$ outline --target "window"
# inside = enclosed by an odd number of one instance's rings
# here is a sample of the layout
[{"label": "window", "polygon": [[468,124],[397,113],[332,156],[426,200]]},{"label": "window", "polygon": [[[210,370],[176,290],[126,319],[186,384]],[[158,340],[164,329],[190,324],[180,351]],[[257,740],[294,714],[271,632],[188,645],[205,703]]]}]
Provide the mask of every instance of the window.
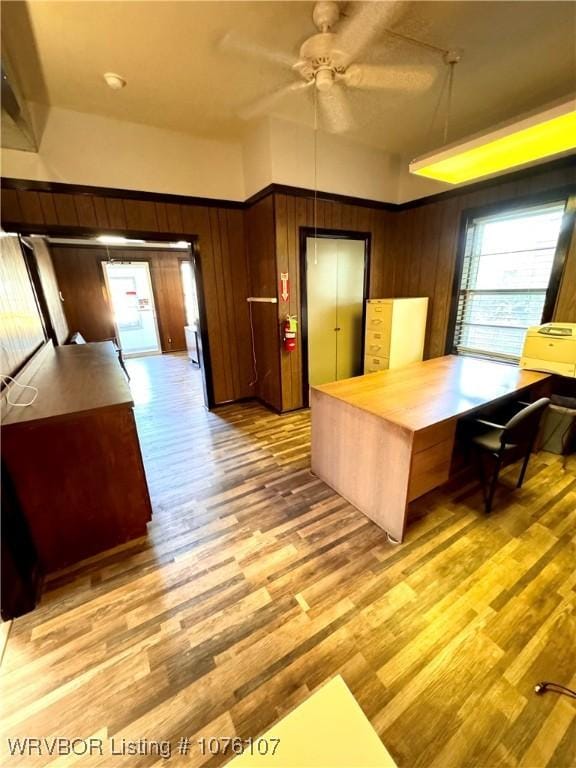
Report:
[{"label": "window", "polygon": [[517,361],[521,354],[526,329],[541,322],[565,206],[564,201],[501,214],[471,219],[468,224],[456,318],[453,350],[459,354],[470,354],[508,361]]}]

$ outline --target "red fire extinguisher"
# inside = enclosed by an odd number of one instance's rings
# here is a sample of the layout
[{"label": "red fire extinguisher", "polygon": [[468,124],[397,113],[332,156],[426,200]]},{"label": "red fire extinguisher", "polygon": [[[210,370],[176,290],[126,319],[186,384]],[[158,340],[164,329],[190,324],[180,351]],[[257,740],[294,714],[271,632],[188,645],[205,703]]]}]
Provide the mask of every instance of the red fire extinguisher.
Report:
[{"label": "red fire extinguisher", "polygon": [[288,315],[282,325],[283,335],[283,347],[285,351],[292,352],[296,350],[297,326],[297,317]]}]

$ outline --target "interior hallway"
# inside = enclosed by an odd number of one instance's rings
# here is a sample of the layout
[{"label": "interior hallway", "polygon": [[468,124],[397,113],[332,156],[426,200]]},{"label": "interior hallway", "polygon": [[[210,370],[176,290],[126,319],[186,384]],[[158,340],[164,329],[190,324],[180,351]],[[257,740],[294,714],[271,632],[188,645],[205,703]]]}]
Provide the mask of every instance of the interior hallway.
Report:
[{"label": "interior hallway", "polygon": [[[128,360],[140,436],[154,511],[148,539],[137,540],[52,576],[38,609],[14,621],[1,671],[6,735],[177,739],[182,736],[255,736],[338,672],[342,675],[400,768],[420,766],[570,766],[576,758],[576,701],[550,694],[534,696],[533,683],[545,678],[576,685],[576,577],[576,459],[572,457],[565,472],[558,457],[543,453],[533,456],[524,487],[513,494],[499,493],[492,516],[484,517],[477,483],[431,493],[414,503],[415,522],[408,528],[406,545],[392,547],[381,530],[309,473],[309,411],[277,416],[258,404],[238,404],[204,411],[199,373],[182,354]],[[189,755],[172,757],[170,765],[194,766],[207,760],[193,744]],[[161,758],[114,757],[114,766],[166,764]],[[13,758],[9,765],[47,765],[55,758]],[[81,762],[110,766],[110,757]],[[517,467],[503,473],[511,485]],[[208,764],[226,762],[221,755]]]}]

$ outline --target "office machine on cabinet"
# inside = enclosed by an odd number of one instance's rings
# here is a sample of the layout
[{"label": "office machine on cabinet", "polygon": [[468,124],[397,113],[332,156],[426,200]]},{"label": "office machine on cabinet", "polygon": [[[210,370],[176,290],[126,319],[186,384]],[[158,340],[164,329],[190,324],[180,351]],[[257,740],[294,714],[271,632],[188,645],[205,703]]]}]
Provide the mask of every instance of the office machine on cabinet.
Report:
[{"label": "office machine on cabinet", "polygon": [[528,328],[526,335],[519,368],[553,373],[568,377],[576,377],[576,323],[559,323],[555,322]]},{"label": "office machine on cabinet", "polygon": [[423,359],[428,303],[428,297],[413,298],[369,299],[366,304],[364,374],[400,367]]}]

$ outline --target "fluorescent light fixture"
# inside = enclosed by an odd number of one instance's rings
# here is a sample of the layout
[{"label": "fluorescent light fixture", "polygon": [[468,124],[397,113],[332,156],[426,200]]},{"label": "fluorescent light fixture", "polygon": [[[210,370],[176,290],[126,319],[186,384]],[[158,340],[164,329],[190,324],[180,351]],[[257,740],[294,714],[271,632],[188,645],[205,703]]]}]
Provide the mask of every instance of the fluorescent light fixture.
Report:
[{"label": "fluorescent light fixture", "polygon": [[484,134],[479,134],[465,141],[455,143],[430,154],[418,158],[409,164],[410,173],[453,184],[457,184],[488,176],[557,155],[568,153],[576,148],[576,100],[572,98]]},{"label": "fluorescent light fixture", "polygon": [[121,236],[107,235],[101,235],[95,238],[100,243],[108,245],[115,245],[132,244],[136,243],[140,244],[145,242],[144,240],[134,239],[129,239]]}]

